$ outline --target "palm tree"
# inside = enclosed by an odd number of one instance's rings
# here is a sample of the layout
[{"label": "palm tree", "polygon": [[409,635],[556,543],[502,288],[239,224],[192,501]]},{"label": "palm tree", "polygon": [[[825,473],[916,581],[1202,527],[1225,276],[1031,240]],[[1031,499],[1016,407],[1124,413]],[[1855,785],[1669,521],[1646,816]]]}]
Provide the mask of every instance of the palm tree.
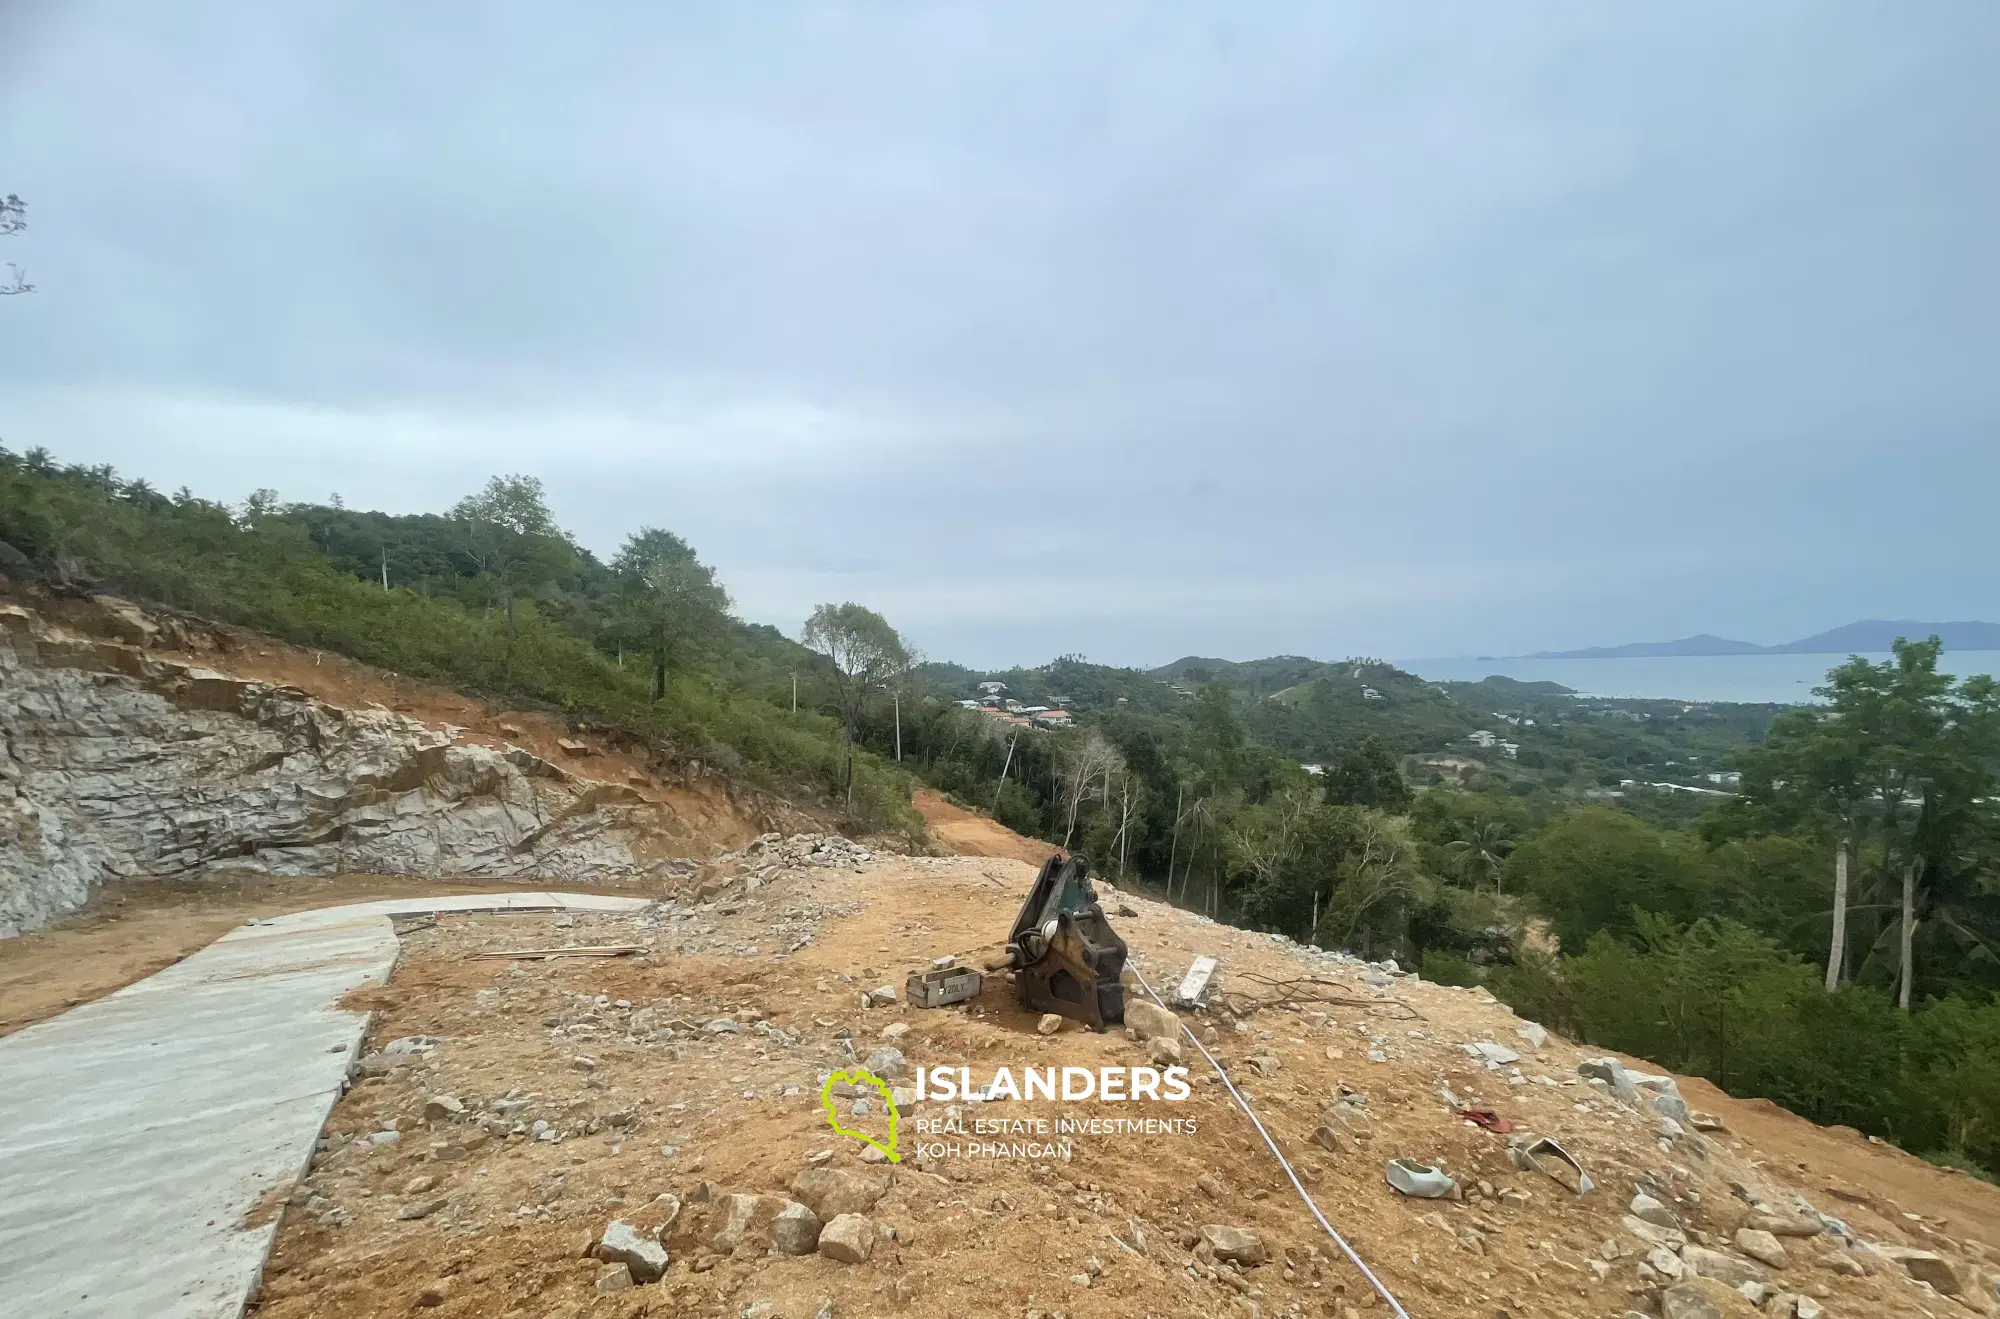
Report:
[{"label": "palm tree", "polygon": [[1498,822],[1482,819],[1459,822],[1460,838],[1448,844],[1445,849],[1453,867],[1476,890],[1482,879],[1491,878],[1497,895],[1500,890],[1504,859],[1512,850],[1513,840],[1506,837],[1503,828]]}]

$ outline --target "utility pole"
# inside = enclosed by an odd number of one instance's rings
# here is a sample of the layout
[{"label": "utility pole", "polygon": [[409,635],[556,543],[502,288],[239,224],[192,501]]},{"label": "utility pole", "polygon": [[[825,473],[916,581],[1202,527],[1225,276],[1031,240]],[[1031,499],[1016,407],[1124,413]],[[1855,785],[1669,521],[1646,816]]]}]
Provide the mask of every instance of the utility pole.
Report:
[{"label": "utility pole", "polygon": [[382,548],[381,571],[382,588],[386,594],[390,589],[388,571],[386,545]]},{"label": "utility pole", "polygon": [[898,691],[892,690],[892,702],[894,710],[895,724],[895,760],[900,763],[903,759],[900,732],[900,696]]},{"label": "utility pole", "polygon": [[797,711],[797,684],[796,673],[791,674],[791,713],[795,715]]}]

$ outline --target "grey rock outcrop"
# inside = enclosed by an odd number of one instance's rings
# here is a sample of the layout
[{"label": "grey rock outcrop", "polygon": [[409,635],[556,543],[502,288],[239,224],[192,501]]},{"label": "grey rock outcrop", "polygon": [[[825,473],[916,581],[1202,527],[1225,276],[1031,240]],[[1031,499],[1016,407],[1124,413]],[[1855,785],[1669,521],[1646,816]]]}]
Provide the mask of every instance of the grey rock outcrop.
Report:
[{"label": "grey rock outcrop", "polygon": [[522,749],[481,746],[388,710],[333,707],[294,687],[236,678],[145,650],[149,620],[125,602],[104,601],[104,616],[139,634],[123,642],[70,630],[20,605],[0,604],[0,938],[27,932],[78,907],[106,881],[187,875],[225,867],[296,876],[350,871],[441,878],[477,877],[616,882],[635,873],[634,841],[657,811],[627,786],[582,779]]}]

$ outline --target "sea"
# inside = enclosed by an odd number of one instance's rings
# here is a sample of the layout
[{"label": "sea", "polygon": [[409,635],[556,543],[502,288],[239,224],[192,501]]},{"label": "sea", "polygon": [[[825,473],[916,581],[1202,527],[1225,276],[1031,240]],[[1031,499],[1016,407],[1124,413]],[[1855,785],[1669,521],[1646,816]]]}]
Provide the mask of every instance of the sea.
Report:
[{"label": "sea", "polygon": [[[1523,681],[1551,680],[1590,696],[1756,703],[1804,703],[1816,701],[1811,689],[1824,683],[1828,670],[1846,661],[1846,655],[1771,654],[1767,655],[1655,657],[1556,660],[1524,659],[1437,658],[1396,661],[1397,666],[1432,681],[1475,681],[1497,674]],[[1973,674],[2000,674],[2000,651],[1945,652],[1939,670],[1961,678]],[[1887,661],[1891,655],[1867,655],[1871,661]]]}]

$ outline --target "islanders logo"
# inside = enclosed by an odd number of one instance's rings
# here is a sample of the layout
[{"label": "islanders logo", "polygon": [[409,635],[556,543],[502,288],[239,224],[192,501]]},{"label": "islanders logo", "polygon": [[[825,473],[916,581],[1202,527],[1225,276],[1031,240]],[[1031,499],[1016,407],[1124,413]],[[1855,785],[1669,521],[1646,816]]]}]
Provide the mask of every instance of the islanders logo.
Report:
[{"label": "islanders logo", "polygon": [[[892,1164],[902,1161],[897,1151],[899,1116],[890,1085],[864,1068],[832,1072],[823,1082],[820,1095],[820,1105],[831,1127],[837,1134],[858,1140],[879,1150]],[[888,1116],[888,1135],[885,1143],[864,1132],[844,1126],[840,1120],[833,1092],[835,1086],[844,1083],[850,1085],[868,1085],[880,1094]]]}]

